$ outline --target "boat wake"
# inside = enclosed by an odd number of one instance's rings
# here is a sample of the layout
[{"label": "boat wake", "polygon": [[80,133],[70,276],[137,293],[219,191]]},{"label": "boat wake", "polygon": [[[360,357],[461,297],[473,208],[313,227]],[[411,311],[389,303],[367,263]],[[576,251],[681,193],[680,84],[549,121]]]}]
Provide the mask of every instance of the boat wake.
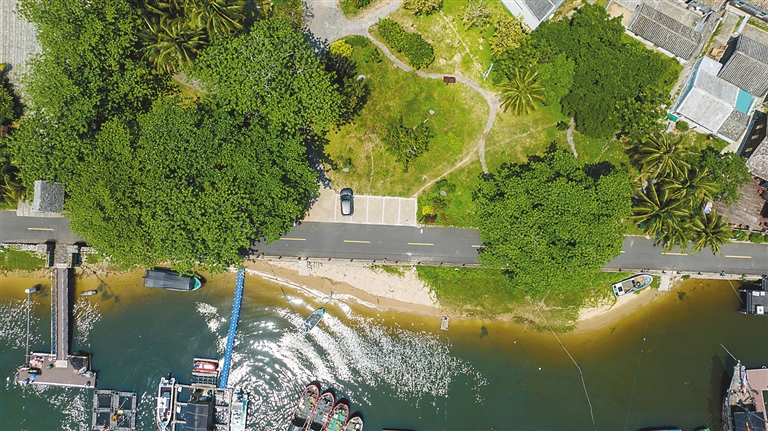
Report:
[{"label": "boat wake", "polygon": [[[26,330],[27,308],[26,299],[7,299],[0,302],[0,343],[4,348],[13,349],[22,349],[22,354],[26,341]],[[44,339],[36,331],[41,318],[35,316],[34,311],[40,304],[32,300],[30,305],[32,311],[30,321],[31,332],[30,337],[30,345],[32,346],[40,342]]]},{"label": "boat wake", "polygon": [[88,343],[88,337],[95,324],[101,320],[102,316],[99,308],[99,304],[86,297],[79,297],[73,307],[73,314],[75,322],[75,335],[74,337],[75,345],[84,345]]},{"label": "boat wake", "polygon": [[219,337],[216,349],[217,352],[223,355],[226,344],[226,331],[228,320],[220,315],[218,310],[215,306],[206,303],[198,302],[196,305],[197,313],[203,317],[210,331],[215,334],[220,333],[224,330],[224,337]]}]

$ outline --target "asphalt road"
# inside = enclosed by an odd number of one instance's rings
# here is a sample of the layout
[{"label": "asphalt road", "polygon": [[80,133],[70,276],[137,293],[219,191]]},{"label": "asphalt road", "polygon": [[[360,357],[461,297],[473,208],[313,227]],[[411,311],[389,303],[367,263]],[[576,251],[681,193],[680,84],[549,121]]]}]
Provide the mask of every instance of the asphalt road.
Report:
[{"label": "asphalt road", "polygon": [[67,218],[61,217],[50,218],[48,217],[17,217],[15,211],[0,211],[0,242],[11,243],[42,243],[48,241],[56,241],[68,244],[72,244],[84,241],[69,229],[69,222]]},{"label": "asphalt road", "polygon": [[729,274],[761,275],[768,274],[768,246],[746,243],[730,244],[723,246],[720,255],[714,256],[708,248],[694,256],[682,252],[678,248],[666,253],[661,247],[654,247],[652,242],[643,237],[631,236],[625,239],[622,254],[607,264],[604,268],[617,269],[621,268],[637,270],[648,269],[675,271],[718,273],[724,271]]},{"label": "asphalt road", "polygon": [[377,260],[418,262],[441,262],[455,264],[476,264],[480,244],[479,231],[475,229],[444,228],[426,227],[422,229],[414,227],[304,222],[294,227],[291,232],[272,244],[258,243],[251,248],[254,253],[272,256]]}]

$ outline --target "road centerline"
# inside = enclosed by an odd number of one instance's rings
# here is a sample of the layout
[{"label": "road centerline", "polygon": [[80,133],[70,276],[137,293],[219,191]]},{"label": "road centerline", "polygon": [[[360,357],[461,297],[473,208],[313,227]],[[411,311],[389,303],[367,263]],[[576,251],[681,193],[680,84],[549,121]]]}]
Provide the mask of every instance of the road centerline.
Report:
[{"label": "road centerline", "polygon": [[29,227],[31,228],[27,228],[27,230],[34,231],[54,231],[54,228],[41,228]]},{"label": "road centerline", "polygon": [[663,252],[662,255],[666,255],[683,256],[689,256],[685,253],[671,252]]},{"label": "road centerline", "polygon": [[370,244],[370,241],[366,240],[350,240],[346,239],[342,242],[349,243],[368,244]]},{"label": "road centerline", "polygon": [[750,259],[753,257],[751,256],[730,255],[725,255],[726,258],[743,259]]},{"label": "road centerline", "polygon": [[282,237],[278,239],[284,241],[306,241],[306,238],[285,237]]},{"label": "road centerline", "polygon": [[409,245],[416,246],[434,246],[434,244],[432,243],[425,243],[411,242],[406,243]]}]

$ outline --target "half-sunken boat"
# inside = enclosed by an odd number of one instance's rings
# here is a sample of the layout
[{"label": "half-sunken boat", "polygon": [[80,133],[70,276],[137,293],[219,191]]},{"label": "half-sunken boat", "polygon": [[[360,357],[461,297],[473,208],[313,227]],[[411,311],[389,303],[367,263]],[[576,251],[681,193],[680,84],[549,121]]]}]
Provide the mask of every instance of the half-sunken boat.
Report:
[{"label": "half-sunken boat", "polygon": [[616,297],[619,297],[627,294],[636,292],[643,289],[651,284],[653,280],[652,276],[648,274],[639,274],[616,283],[612,285],[613,291]]},{"label": "half-sunken boat", "polygon": [[334,406],[334,395],[330,392],[324,392],[319,398],[309,421],[308,422],[306,430],[309,431],[323,431],[327,424]]},{"label": "half-sunken boat", "polygon": [[359,416],[354,416],[349,419],[344,429],[344,431],[362,431],[363,429],[363,421],[361,417]]},{"label": "half-sunken boat", "polygon": [[144,278],[144,287],[159,288],[170,290],[183,291],[193,291],[199,288],[202,284],[199,278],[190,276],[182,275],[175,271],[164,269],[157,269],[153,270],[146,270]]},{"label": "half-sunken boat", "polygon": [[304,325],[304,332],[308,332],[316,326],[322,318],[325,313],[324,307],[316,310],[305,320]]},{"label": "half-sunken boat", "polygon": [[324,430],[327,431],[343,431],[349,417],[349,407],[347,403],[340,401],[336,405],[332,411],[328,421]]},{"label": "half-sunken boat", "polygon": [[247,394],[241,390],[236,393],[235,399],[231,406],[230,413],[230,431],[245,431],[247,420]]},{"label": "half-sunken boat", "polygon": [[161,379],[158,390],[156,414],[156,419],[159,431],[168,431],[172,416],[175,393],[175,386],[176,382],[175,378],[169,376],[169,378],[163,377]]},{"label": "half-sunken boat", "polygon": [[319,395],[319,388],[313,384],[309,384],[302,393],[289,423],[288,431],[300,431],[305,429],[317,403]]},{"label": "half-sunken boat", "polygon": [[723,427],[725,431],[765,431],[768,420],[766,413],[766,396],[768,396],[768,368],[748,370],[738,361],[734,369],[734,374],[724,399],[723,406]]}]

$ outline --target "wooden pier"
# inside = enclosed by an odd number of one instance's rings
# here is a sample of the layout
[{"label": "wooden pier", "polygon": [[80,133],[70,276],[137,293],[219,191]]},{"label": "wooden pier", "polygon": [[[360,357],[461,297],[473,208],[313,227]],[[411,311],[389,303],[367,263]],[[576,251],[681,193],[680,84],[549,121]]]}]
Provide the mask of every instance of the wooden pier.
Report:
[{"label": "wooden pier", "polygon": [[136,426],[137,402],[137,397],[135,393],[129,392],[106,390],[98,390],[94,392],[92,425],[92,429],[101,431],[105,430],[124,431],[134,431]]},{"label": "wooden pier", "polygon": [[96,372],[91,371],[91,359],[89,355],[69,355],[70,330],[69,323],[70,268],[72,264],[72,246],[56,244],[53,253],[53,267],[51,271],[51,352],[47,353],[36,352],[28,355],[26,364],[19,369],[17,380],[20,384],[36,384],[75,387],[94,388],[96,383]]}]

